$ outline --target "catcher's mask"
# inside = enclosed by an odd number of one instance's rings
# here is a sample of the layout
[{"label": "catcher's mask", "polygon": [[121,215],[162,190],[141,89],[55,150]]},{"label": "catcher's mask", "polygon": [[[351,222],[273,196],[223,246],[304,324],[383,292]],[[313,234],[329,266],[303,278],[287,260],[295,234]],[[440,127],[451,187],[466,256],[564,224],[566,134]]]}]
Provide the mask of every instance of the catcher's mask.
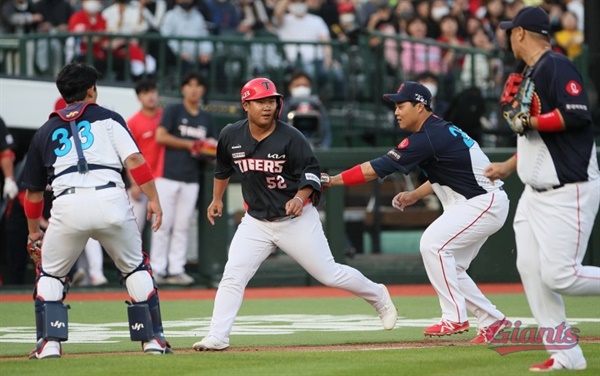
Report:
[{"label": "catcher's mask", "polygon": [[270,80],[266,78],[256,78],[247,82],[243,87],[241,91],[241,102],[243,103],[247,101],[256,100],[271,97],[277,97],[276,120],[280,117],[283,105],[283,95],[279,94],[274,83]]}]

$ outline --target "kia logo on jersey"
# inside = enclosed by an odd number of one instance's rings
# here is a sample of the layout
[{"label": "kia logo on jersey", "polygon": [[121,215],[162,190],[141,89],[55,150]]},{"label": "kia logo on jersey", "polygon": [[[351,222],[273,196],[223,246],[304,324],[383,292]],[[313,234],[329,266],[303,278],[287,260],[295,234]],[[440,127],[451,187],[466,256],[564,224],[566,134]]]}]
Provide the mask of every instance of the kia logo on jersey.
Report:
[{"label": "kia logo on jersey", "polygon": [[582,90],[582,89],[579,83],[573,80],[572,80],[568,82],[566,86],[566,90],[569,94],[573,96],[577,96],[581,94]]},{"label": "kia logo on jersey", "polygon": [[269,153],[267,156],[268,158],[273,159],[285,159],[285,154],[281,155],[277,154],[273,154]]}]

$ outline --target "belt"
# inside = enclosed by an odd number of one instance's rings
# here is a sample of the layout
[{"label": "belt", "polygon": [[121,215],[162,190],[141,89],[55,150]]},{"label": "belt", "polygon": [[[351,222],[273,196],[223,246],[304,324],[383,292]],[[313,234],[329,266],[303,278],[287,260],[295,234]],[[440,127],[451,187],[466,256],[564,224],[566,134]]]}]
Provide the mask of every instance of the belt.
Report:
[{"label": "belt", "polygon": [[546,188],[538,188],[532,187],[533,190],[539,193],[545,192],[553,190],[560,188],[564,186],[564,184],[559,184],[561,185],[558,185]]},{"label": "belt", "polygon": [[[78,189],[82,188],[84,187],[72,187],[63,191],[59,194],[54,197],[57,198],[64,195],[66,195],[76,193]],[[105,189],[110,188],[116,187],[116,183],[112,182],[110,182],[104,185],[93,187],[96,191]]]},{"label": "belt", "polygon": [[267,218],[261,219],[268,222],[279,222],[294,218],[295,217],[291,215],[287,215],[289,216]]}]

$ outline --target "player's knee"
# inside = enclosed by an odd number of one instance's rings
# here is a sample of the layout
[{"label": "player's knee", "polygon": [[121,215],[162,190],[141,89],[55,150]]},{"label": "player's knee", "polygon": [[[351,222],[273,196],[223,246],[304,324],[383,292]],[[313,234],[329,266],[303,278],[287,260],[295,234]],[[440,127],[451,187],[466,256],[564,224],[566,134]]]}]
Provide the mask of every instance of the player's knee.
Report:
[{"label": "player's knee", "polygon": [[59,278],[52,276],[50,276],[44,273],[39,278],[36,285],[36,299],[38,296],[41,300],[48,301],[60,301],[64,299],[66,295],[64,282]]},{"label": "player's knee", "polygon": [[562,293],[568,291],[575,281],[576,277],[574,270],[572,271],[568,270],[568,268],[561,268],[561,270],[548,271],[542,274],[542,280],[545,285],[552,290],[558,293]]}]

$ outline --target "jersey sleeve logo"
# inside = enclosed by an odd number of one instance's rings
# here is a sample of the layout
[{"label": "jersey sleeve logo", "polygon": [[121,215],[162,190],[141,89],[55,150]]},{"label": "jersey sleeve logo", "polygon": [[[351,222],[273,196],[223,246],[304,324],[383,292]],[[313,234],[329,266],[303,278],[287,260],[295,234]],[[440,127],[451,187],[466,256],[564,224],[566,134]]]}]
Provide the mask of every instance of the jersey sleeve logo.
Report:
[{"label": "jersey sleeve logo", "polygon": [[410,139],[406,138],[405,139],[401,141],[402,142],[398,145],[398,149],[402,149],[407,147],[409,144],[409,140]]},{"label": "jersey sleeve logo", "polygon": [[567,93],[568,93],[573,96],[578,96],[581,94],[582,90],[581,86],[577,81],[573,80],[572,80],[567,83],[565,90],[566,88]]},{"label": "jersey sleeve logo", "polygon": [[401,158],[401,154],[394,150],[390,150],[389,152],[388,150],[387,156],[391,157],[393,160],[397,161]]}]

